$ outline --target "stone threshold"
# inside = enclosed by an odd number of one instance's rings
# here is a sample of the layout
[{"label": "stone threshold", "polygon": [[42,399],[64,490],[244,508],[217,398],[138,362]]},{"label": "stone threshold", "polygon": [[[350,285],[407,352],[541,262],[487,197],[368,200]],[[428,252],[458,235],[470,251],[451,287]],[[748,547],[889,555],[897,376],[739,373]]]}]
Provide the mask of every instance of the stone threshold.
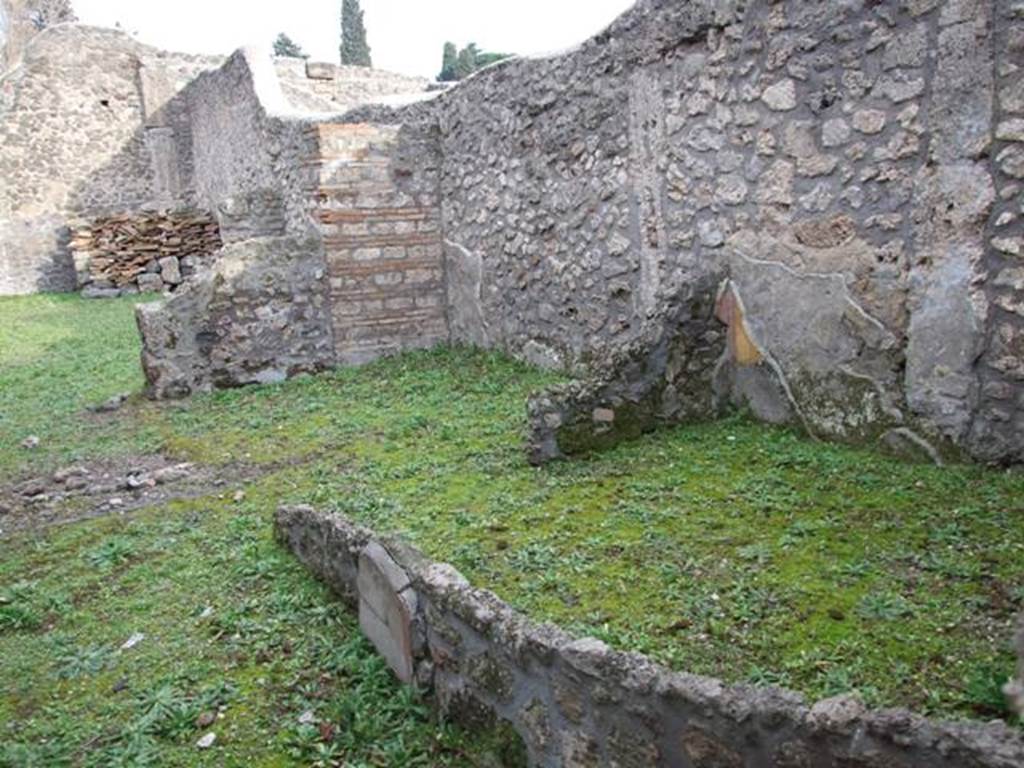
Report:
[{"label": "stone threshold", "polygon": [[279,508],[275,518],[276,537],[309,569],[358,610],[362,630],[401,681],[430,691],[443,714],[471,727],[497,718],[508,722],[523,739],[532,766],[676,766],[718,768],[812,768],[835,765],[851,768],[1009,768],[1024,765],[1024,736],[1002,722],[937,722],[901,709],[868,711],[856,697],[845,695],[809,704],[797,693],[773,687],[726,684],[719,680],[669,670],[640,654],[618,652],[594,638],[574,638],[556,626],[531,622],[491,592],[473,587],[452,565],[434,562],[398,537],[379,535],[338,515],[303,506]]}]

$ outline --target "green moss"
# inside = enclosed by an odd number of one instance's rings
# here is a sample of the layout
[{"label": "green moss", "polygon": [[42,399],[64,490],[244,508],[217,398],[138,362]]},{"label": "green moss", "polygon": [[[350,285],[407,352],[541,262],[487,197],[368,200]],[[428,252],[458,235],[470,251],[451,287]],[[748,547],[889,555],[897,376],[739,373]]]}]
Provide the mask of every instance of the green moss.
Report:
[{"label": "green moss", "polygon": [[566,456],[574,456],[607,449],[627,440],[633,440],[654,429],[657,424],[657,396],[651,393],[646,401],[638,403],[625,402],[614,408],[614,421],[606,425],[596,425],[592,420],[589,412],[580,415],[580,420],[560,429],[557,436],[559,447]]}]

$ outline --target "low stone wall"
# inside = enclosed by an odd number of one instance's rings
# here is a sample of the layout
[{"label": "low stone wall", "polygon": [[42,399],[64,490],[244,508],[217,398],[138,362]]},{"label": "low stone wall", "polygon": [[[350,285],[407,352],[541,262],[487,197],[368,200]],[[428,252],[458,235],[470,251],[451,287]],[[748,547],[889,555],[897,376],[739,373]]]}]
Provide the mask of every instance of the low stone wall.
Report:
[{"label": "low stone wall", "polygon": [[533,624],[488,591],[473,588],[450,565],[433,563],[399,540],[380,537],[341,518],[305,507],[280,508],[276,517],[276,535],[306,566],[359,609],[361,627],[401,680],[432,688],[442,709],[455,719],[471,724],[495,717],[510,722],[523,739],[532,765],[557,767],[610,766],[620,767],[697,766],[704,768],[812,768],[841,765],[847,768],[1010,768],[1024,764],[1024,738],[1002,723],[934,722],[902,710],[867,711],[855,698],[839,697],[808,705],[800,695],[778,689],[724,684],[718,680],[672,672],[639,655],[618,652],[591,638],[575,639],[554,626]]}]

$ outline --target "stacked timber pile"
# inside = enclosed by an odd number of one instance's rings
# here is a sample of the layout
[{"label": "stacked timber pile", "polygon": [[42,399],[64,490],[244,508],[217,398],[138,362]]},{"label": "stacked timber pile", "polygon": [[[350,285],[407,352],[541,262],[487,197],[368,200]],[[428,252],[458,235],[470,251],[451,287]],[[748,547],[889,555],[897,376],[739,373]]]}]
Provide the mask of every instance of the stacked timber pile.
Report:
[{"label": "stacked timber pile", "polygon": [[211,215],[200,212],[154,212],[113,215],[71,227],[70,250],[77,270],[79,286],[86,297],[103,298],[129,293],[174,290],[222,245],[218,224]]}]

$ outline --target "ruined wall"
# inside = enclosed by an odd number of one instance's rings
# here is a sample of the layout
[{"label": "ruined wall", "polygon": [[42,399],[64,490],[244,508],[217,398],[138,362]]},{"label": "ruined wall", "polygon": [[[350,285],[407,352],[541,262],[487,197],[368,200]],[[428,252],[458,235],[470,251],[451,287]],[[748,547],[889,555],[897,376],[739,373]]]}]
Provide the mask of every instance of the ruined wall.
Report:
[{"label": "ruined wall", "polygon": [[58,24],[77,21],[69,0],[0,0],[0,75],[18,63],[29,41],[43,29]]},{"label": "ruined wall", "polygon": [[[191,121],[194,163],[194,188],[200,207],[215,211],[222,219],[226,215],[243,229],[233,235],[231,221],[221,221],[225,240],[289,232],[306,236],[310,231],[311,193],[315,183],[315,170],[309,165],[316,155],[315,139],[310,132],[312,122],[287,116],[288,108],[270,63],[259,50],[247,49],[235,53],[217,70],[205,73],[188,86],[186,94]],[[265,200],[261,208],[238,209],[252,205],[256,199]]]},{"label": "ruined wall", "polygon": [[[341,109],[358,99],[389,100],[414,80],[244,54],[191,82],[188,61],[179,69],[109,32],[52,30],[36,39],[39,53],[3,81],[6,188],[28,192],[0,194],[5,292],[60,285],[67,275],[59,236],[63,211],[163,204],[180,199],[217,212],[226,241],[288,236],[320,242],[329,294],[337,363],[444,339],[506,349],[536,364],[584,373],[590,385],[536,413],[542,421],[571,424],[580,447],[587,433],[626,434],[667,419],[661,401],[711,385],[682,414],[738,404],[767,420],[797,424],[818,437],[886,445],[935,459],[964,450],[980,459],[1014,462],[1024,457],[1024,297],[1021,205],[1024,17],[1009,0],[752,2],[643,0],[603,33],[563,56],[499,63],[428,102],[405,108],[358,108],[342,116],[302,116],[296,107]],[[670,367],[650,358],[663,340],[680,338],[675,324],[697,297],[706,310],[701,339]],[[332,158],[320,126],[344,124],[368,137],[357,153]],[[55,158],[43,157],[43,145],[76,109],[85,128],[59,140]],[[597,413],[648,413],[641,425],[594,420]],[[100,121],[93,100],[116,106],[112,120]],[[97,145],[119,151],[95,169]],[[77,45],[55,49],[60,34],[83,36]],[[80,73],[74,90],[53,71]],[[107,82],[116,99],[90,92]],[[710,350],[723,350],[713,367],[706,362]],[[66,178],[89,180],[68,191]]]},{"label": "ruined wall", "polygon": [[278,538],[313,572],[359,608],[361,628],[401,680],[432,689],[447,714],[471,727],[494,716],[510,722],[522,737],[532,765],[560,768],[571,766],[693,766],[807,768],[814,766],[928,766],[932,768],[1008,768],[1024,762],[1024,739],[1004,723],[935,722],[901,710],[868,711],[855,697],[842,696],[809,704],[798,694],[775,688],[725,684],[718,680],[670,671],[637,654],[620,653],[591,638],[574,638],[552,625],[535,625],[489,592],[473,588],[452,566],[432,562],[400,540],[378,537],[338,516],[301,507],[280,509],[274,522]]},{"label": "ruined wall", "polygon": [[[573,368],[590,362],[640,336],[644,321],[659,310],[659,302],[684,283],[686,274],[702,268],[701,244],[679,212],[666,212],[666,205],[683,199],[665,183],[669,165],[678,174],[666,134],[685,129],[716,145],[721,126],[707,124],[710,102],[689,119],[677,104],[670,119],[664,94],[688,93],[697,84],[708,57],[708,34],[734,18],[731,3],[645,3],[625,15],[613,28],[566,55],[540,60],[517,60],[491,67],[438,98],[437,108],[442,131],[444,226],[452,274],[478,283],[451,287],[450,296],[480,296],[474,306],[451,306],[456,337],[502,346],[541,364]],[[721,147],[703,146],[713,158]]]},{"label": "ruined wall", "polygon": [[256,50],[237,51],[218,69],[201,74],[181,94],[189,119],[192,162],[191,187],[199,207],[215,212],[224,244],[211,268],[200,272],[164,303],[139,306],[136,317],[143,340],[143,366],[152,396],[179,397],[210,388],[277,381],[302,372],[321,370],[334,362],[323,247],[310,217],[315,180],[316,139],[310,124],[271,113],[286,107],[269,62]]},{"label": "ruined wall", "polygon": [[314,239],[291,236],[266,236],[226,244],[213,264],[163,303],[139,304],[135,316],[143,339],[142,365],[153,395],[159,397],[180,397],[218,387],[277,382],[299,373],[321,371],[334,363],[322,250]]},{"label": "ruined wall", "polygon": [[601,35],[563,56],[498,64],[441,96],[435,105],[442,132],[442,197],[452,331],[456,339],[505,348],[538,364],[603,372],[615,351],[646,335],[645,325],[671,315],[681,288],[711,273],[727,276],[723,331],[742,342],[742,359],[731,342],[714,379],[717,398],[747,406],[763,418],[799,424],[816,436],[851,441],[876,441],[935,458],[958,446],[980,458],[1010,461],[1024,458],[1024,374],[1019,365],[1024,317],[1020,276],[1020,67],[1024,24],[1019,8],[1003,0],[733,3],[642,1]]},{"label": "ruined wall", "polygon": [[154,207],[165,209],[183,205],[194,207],[198,203],[195,193],[194,140],[192,130],[192,114],[187,92],[199,73],[218,68],[224,61],[223,57],[211,56],[194,57],[156,50],[147,50],[146,55],[140,59],[139,83],[144,109],[143,135],[150,161],[152,179],[151,202]]},{"label": "ruined wall", "polygon": [[366,67],[344,66],[323,62],[316,62],[287,57],[277,57],[274,61],[274,66],[287,102],[296,110],[312,113],[335,113],[344,112],[363,104],[373,103],[404,95],[413,95],[425,92],[430,84],[426,78],[413,77]]},{"label": "ruined wall", "polygon": [[[140,309],[138,318],[143,337],[145,367],[151,394],[160,397],[182,396],[212,388],[273,380],[334,365],[359,363],[405,349],[432,346],[447,339],[436,171],[429,146],[433,135],[397,125],[349,123],[296,114],[286,100],[272,62],[254,50],[236,52],[221,68],[200,77],[183,91],[191,117],[194,192],[201,206],[216,211],[226,248],[215,268],[186,284],[166,304]],[[294,269],[286,275],[281,272],[291,260]],[[237,302],[230,302],[231,290],[239,290]]]},{"label": "ruined wall", "polygon": [[[149,100],[141,72],[152,67],[174,67],[179,71],[178,86],[212,63],[209,58],[168,55],[139,44],[119,31],[63,24],[43,31],[30,41],[20,64],[0,80],[0,294],[74,289],[74,270],[66,248],[68,220],[188,202],[187,182],[172,183],[157,171],[161,167],[145,128],[148,116],[170,111]],[[176,154],[172,166],[187,175],[189,162]]]}]

